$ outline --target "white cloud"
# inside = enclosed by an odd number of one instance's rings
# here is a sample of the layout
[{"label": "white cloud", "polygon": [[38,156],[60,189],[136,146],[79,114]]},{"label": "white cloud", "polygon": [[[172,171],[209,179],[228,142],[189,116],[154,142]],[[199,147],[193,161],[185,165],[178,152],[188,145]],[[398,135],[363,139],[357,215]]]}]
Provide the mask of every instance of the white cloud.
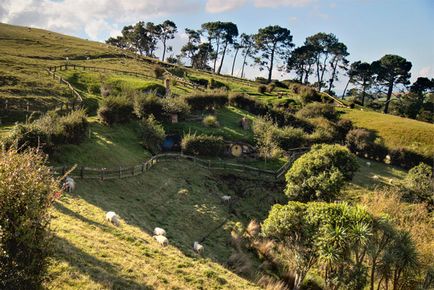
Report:
[{"label": "white cloud", "polygon": [[302,7],[306,6],[314,2],[316,2],[316,0],[254,0],[254,5],[257,7],[274,7],[285,6]]},{"label": "white cloud", "polygon": [[84,33],[92,39],[102,39],[111,34],[116,34],[120,26],[133,23],[139,20],[144,20],[148,21],[154,18],[176,13],[197,11],[201,6],[197,1],[193,0],[160,1],[150,0],[96,0],[92,1],[82,0],[64,0],[60,1],[44,0],[2,0],[0,7],[0,22],[39,27],[64,33],[79,34]]},{"label": "white cloud", "polygon": [[246,0],[207,0],[206,5],[205,7],[207,12],[212,13],[220,13],[222,12],[234,10],[242,6],[246,3]]}]

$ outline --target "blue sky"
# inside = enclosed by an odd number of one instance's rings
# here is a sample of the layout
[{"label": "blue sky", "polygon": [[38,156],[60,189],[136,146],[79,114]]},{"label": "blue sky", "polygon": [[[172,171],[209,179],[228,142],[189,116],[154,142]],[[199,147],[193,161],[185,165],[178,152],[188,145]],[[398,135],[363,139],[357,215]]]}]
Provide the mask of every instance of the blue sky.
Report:
[{"label": "blue sky", "polygon": [[[55,1],[45,0],[3,0],[0,4],[0,21],[12,24],[40,27],[89,39],[103,41],[109,36],[118,34],[124,25],[135,23],[139,20],[158,22],[168,19],[174,20],[181,32],[186,28],[199,28],[202,23],[216,20],[231,21],[237,24],[240,32],[254,33],[261,27],[269,25],[280,25],[290,29],[296,45],[301,45],[306,37],[319,32],[334,33],[348,48],[350,61],[360,60],[370,62],[379,58],[385,54],[398,54],[413,62],[412,79],[421,76],[434,77],[434,0],[172,0],[125,0],[121,1],[111,0],[59,0]],[[176,50],[186,41],[181,34],[171,43]],[[254,67],[249,69],[248,76],[252,77],[261,73]],[[230,56],[225,62],[224,72],[229,70],[231,60]],[[284,78],[289,76],[275,73],[275,77]],[[337,91],[345,80],[344,76],[338,86]]]}]

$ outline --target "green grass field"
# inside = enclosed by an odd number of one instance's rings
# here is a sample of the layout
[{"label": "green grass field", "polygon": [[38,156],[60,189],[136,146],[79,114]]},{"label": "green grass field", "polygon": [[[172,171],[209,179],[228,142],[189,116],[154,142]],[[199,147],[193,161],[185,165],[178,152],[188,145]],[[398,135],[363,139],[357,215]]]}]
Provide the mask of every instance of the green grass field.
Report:
[{"label": "green grass field", "polygon": [[428,123],[400,117],[396,116],[379,113],[371,111],[364,111],[353,109],[342,109],[342,117],[350,119],[356,126],[374,130],[383,140],[386,146],[390,148],[404,147],[429,157],[434,156],[434,125]]}]

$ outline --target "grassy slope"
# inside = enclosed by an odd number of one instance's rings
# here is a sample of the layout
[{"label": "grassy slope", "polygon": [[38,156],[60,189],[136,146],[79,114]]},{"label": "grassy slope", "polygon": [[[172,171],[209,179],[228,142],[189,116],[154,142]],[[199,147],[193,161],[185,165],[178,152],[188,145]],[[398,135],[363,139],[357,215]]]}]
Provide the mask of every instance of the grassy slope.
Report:
[{"label": "grassy slope", "polygon": [[385,145],[391,148],[404,147],[428,156],[434,156],[434,125],[428,123],[400,117],[396,116],[383,114],[371,111],[362,111],[353,109],[341,109],[344,113],[342,117],[352,120],[356,126],[362,127],[374,130],[384,140]]}]

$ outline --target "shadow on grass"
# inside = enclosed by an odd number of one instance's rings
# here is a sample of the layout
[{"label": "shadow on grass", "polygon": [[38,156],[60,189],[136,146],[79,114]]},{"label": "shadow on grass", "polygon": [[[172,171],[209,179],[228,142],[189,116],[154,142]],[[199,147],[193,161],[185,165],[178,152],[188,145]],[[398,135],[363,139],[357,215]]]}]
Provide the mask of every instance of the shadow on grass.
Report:
[{"label": "shadow on grass", "polygon": [[120,269],[116,266],[108,262],[100,260],[86,253],[61,237],[55,236],[54,241],[56,256],[57,259],[65,261],[72,267],[84,275],[89,276],[92,280],[105,286],[110,289],[154,289],[152,286],[141,284],[127,278],[119,276]]}]

